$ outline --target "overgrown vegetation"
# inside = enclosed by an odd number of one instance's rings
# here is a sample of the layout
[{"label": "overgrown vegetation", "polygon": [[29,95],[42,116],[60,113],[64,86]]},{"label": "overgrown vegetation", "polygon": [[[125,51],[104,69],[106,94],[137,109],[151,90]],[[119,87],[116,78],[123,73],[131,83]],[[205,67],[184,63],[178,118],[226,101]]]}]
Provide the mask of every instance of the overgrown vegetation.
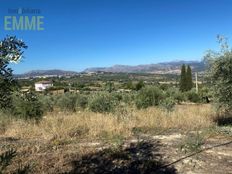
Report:
[{"label": "overgrown vegetation", "polygon": [[146,108],[150,106],[157,106],[161,103],[161,99],[162,100],[164,96],[164,92],[160,89],[157,87],[146,87],[142,89],[138,94],[136,100],[136,104],[137,108]]},{"label": "overgrown vegetation", "polygon": [[15,93],[13,97],[13,115],[14,115],[19,118],[26,119],[24,120],[34,119],[37,121],[39,121],[42,117],[44,112],[42,103],[39,101],[38,97],[35,93],[29,92],[31,93]]},{"label": "overgrown vegetation", "polygon": [[90,100],[89,105],[89,109],[94,112],[99,112],[101,113],[106,112],[110,112],[114,111],[114,110],[118,103],[119,102],[116,97],[113,96],[109,94],[105,93],[98,93],[100,94],[93,95]]},{"label": "overgrown vegetation", "polygon": [[[48,93],[42,94],[37,94],[33,92],[27,93],[20,93],[18,92],[13,95],[14,99],[13,105],[14,111],[14,115],[18,115],[19,118],[30,119],[36,119],[41,118],[43,113],[52,112],[57,109],[62,111],[69,112],[74,112],[86,110],[103,113],[104,112],[115,112],[117,108],[122,106],[127,107],[135,107],[139,109],[143,109],[154,106],[162,108],[169,112],[173,110],[176,104],[181,104],[181,102],[189,102],[198,103],[203,102],[200,95],[198,94],[193,90],[186,92],[180,92],[178,88],[174,87],[170,87],[166,89],[162,89],[162,87],[156,86],[146,86],[137,91],[133,91],[128,93],[124,92],[106,92],[84,93],[77,93],[69,92],[62,94],[52,95]],[[204,90],[201,95],[207,95],[207,91],[205,94]]]},{"label": "overgrown vegetation", "polygon": [[209,74],[211,78],[213,84],[212,84],[214,91],[214,96],[218,105],[221,110],[226,110],[224,111],[231,112],[232,110],[232,61],[232,50],[228,45],[226,38],[222,37],[223,36],[218,36],[218,40],[221,47],[221,50],[218,52],[213,51],[209,51],[208,53],[205,57],[206,62],[208,63],[209,69]]},{"label": "overgrown vegetation", "polygon": [[186,153],[189,152],[196,152],[200,150],[201,150],[202,146],[205,142],[205,138],[203,134],[198,132],[194,134],[187,134],[187,137],[182,141],[180,145],[180,149]]}]

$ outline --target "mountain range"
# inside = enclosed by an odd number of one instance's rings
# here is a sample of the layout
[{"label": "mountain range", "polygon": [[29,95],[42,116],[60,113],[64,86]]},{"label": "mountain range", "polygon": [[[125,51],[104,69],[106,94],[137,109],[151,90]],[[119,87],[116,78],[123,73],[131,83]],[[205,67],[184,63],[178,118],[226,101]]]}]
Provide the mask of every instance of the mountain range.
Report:
[{"label": "mountain range", "polygon": [[79,74],[77,73],[79,72],[72,71],[68,71],[56,69],[51,69],[53,70],[34,70],[21,74],[17,74],[16,77],[20,78],[33,77],[46,76],[50,77],[48,76],[71,76]]},{"label": "mountain range", "polygon": [[166,62],[154,64],[149,64],[132,66],[124,65],[116,65],[109,67],[104,67],[88,68],[83,71],[86,72],[110,72],[117,73],[121,72],[126,73],[144,73],[163,74],[179,74],[182,64],[190,65],[192,69],[193,72],[200,72],[205,70],[205,66],[203,62],[201,61],[174,61],[170,62]]},{"label": "mountain range", "polygon": [[201,61],[173,61],[171,62],[166,62],[154,64],[149,64],[132,66],[126,65],[116,65],[109,67],[102,67],[88,68],[81,72],[69,71],[60,70],[56,69],[50,70],[35,70],[31,71],[21,74],[17,75],[17,77],[21,77],[23,78],[28,77],[49,76],[71,76],[76,75],[80,73],[91,73],[102,72],[123,73],[141,73],[162,74],[180,74],[180,71],[182,64],[190,65],[192,69],[193,72],[201,72],[205,70],[205,66],[203,62]]}]

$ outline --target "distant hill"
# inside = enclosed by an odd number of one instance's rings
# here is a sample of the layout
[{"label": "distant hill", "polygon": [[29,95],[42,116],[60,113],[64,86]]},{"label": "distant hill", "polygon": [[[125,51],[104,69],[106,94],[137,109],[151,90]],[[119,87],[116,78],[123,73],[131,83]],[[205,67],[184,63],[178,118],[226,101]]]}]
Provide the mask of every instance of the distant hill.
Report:
[{"label": "distant hill", "polygon": [[[134,66],[124,65],[116,65],[109,67],[103,67],[89,68],[85,69],[82,73],[97,72],[103,72],[122,73],[142,73],[163,74],[180,74],[181,65],[183,64],[190,65],[192,69],[193,72],[203,72],[205,69],[204,63],[199,61],[174,61],[172,62],[167,62],[154,64],[138,65]],[[55,69],[53,70],[35,70],[27,72],[22,74],[16,75],[15,76],[19,78],[37,77],[62,76],[71,76],[79,74],[78,72],[72,71],[67,71]]]},{"label": "distant hill", "polygon": [[88,68],[83,71],[86,72],[111,72],[116,73],[120,72],[129,73],[144,73],[163,74],[179,74],[180,72],[180,68],[182,64],[186,64],[191,66],[193,72],[201,72],[205,70],[205,67],[203,62],[197,61],[175,61],[171,62],[167,62],[154,64],[138,65],[134,66],[122,65],[116,65],[109,67],[104,67]]},{"label": "distant hill", "polygon": [[79,72],[71,71],[67,71],[55,69],[53,70],[34,70],[21,74],[16,75],[16,77],[20,78],[31,77],[46,76],[71,76],[79,74],[77,73]]}]

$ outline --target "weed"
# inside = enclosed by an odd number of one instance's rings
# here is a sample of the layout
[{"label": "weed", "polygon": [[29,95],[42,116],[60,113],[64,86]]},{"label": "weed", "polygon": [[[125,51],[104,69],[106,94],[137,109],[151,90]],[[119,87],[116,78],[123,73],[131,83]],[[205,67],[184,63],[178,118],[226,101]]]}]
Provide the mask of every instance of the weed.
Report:
[{"label": "weed", "polygon": [[203,144],[204,146],[205,138],[202,133],[196,132],[198,133],[190,134],[181,142],[180,149],[186,153],[189,152],[196,152],[200,150],[201,150],[202,146]]}]

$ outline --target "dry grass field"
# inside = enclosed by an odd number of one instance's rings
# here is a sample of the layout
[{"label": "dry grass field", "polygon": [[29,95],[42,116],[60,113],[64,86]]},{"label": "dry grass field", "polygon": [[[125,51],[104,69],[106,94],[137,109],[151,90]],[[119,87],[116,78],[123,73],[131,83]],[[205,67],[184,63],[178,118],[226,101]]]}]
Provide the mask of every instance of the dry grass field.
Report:
[{"label": "dry grass field", "polygon": [[214,121],[215,113],[210,105],[178,105],[173,112],[168,113],[159,108],[152,107],[147,109],[139,110],[131,108],[122,108],[113,113],[108,113],[104,114],[85,111],[76,113],[53,112],[46,115],[39,124],[32,122],[26,122],[22,120],[15,121],[17,120],[10,121],[3,135],[9,137],[20,138],[41,139],[45,141],[48,141],[52,139],[62,140],[75,138],[88,140],[106,138],[112,138],[116,136],[120,136],[124,138],[128,138],[132,136],[136,130],[140,131],[153,130],[161,130],[176,129],[189,131],[207,127],[214,126]]},{"label": "dry grass field", "polygon": [[[217,134],[213,131],[208,131],[217,127],[214,121],[216,114],[211,105],[202,105],[179,105],[175,107],[174,111],[169,113],[159,108],[151,107],[147,109],[139,110],[132,108],[120,108],[114,113],[103,114],[86,111],[72,113],[68,113],[55,111],[46,115],[39,123],[6,119],[1,121],[0,149],[0,153],[5,151],[10,148],[16,149],[18,154],[13,163],[7,170],[8,172],[13,171],[20,165],[30,165],[31,173],[102,173],[107,165],[107,171],[111,170],[113,173],[117,173],[120,167],[124,166],[123,170],[128,168],[128,172],[142,172],[138,170],[140,165],[144,165],[149,167],[143,167],[143,172],[150,172],[150,163],[158,165],[152,167],[153,171],[155,167],[161,173],[184,173],[189,170],[192,171],[190,167],[186,168],[175,166],[166,167],[162,170],[158,168],[176,160],[183,155],[180,146],[197,151],[201,144],[193,144],[203,139],[197,137],[196,141],[185,137],[192,132],[205,132],[203,136],[208,138],[208,140],[217,143],[215,137],[219,137],[218,142],[226,137]],[[141,164],[141,158],[151,159],[150,155],[157,151],[161,153],[151,158],[154,160]],[[166,158],[166,162],[160,162],[162,157]],[[139,152],[133,155],[133,148]],[[98,161],[110,161],[110,163],[102,163]],[[137,166],[130,166],[136,162]],[[231,136],[225,138],[229,140]],[[106,151],[103,149],[111,149]],[[227,165],[230,163],[222,163]],[[206,172],[201,170],[196,171]],[[168,154],[168,156],[163,155]]]}]

